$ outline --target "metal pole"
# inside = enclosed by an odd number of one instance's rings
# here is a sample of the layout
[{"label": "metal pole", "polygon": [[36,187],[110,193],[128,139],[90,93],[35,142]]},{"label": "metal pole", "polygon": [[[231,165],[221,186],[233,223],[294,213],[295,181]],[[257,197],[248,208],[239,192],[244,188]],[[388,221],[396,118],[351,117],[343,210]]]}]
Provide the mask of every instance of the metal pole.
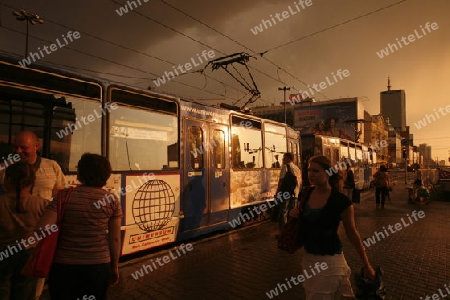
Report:
[{"label": "metal pole", "polygon": [[405,184],[407,184],[407,165],[409,153],[408,148],[406,148],[406,152],[405,163]]},{"label": "metal pole", "polygon": [[13,14],[16,18],[17,20],[21,21],[25,21],[27,25],[26,30],[26,39],[25,58],[26,58],[28,53],[29,33],[29,22],[33,25],[38,24],[42,24],[45,22],[44,21],[39,15],[35,14],[31,14],[22,9],[18,10],[20,11],[14,11]]},{"label": "metal pole", "polygon": [[284,94],[283,92],[284,98],[284,123],[287,124],[287,119],[286,102],[286,91],[291,89],[289,88],[291,87],[287,87],[285,86],[283,87],[279,87],[278,90],[283,90]]},{"label": "metal pole", "polygon": [[29,23],[30,22],[26,21],[26,46],[25,53],[24,57],[27,58],[28,51],[28,47],[29,33]]}]

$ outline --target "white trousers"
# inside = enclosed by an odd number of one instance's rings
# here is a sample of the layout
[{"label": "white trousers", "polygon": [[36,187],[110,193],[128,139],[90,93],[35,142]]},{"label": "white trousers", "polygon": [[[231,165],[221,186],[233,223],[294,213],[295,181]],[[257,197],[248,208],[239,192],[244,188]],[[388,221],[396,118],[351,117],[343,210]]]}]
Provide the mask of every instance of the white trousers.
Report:
[{"label": "white trousers", "polygon": [[312,277],[304,281],[303,284],[306,294],[306,300],[339,300],[342,296],[347,297],[354,297],[353,291],[351,285],[350,279],[351,271],[344,257],[343,253],[334,255],[316,255],[310,254],[303,250],[303,257],[302,264],[303,270],[310,270],[310,266],[314,266],[317,262],[321,263],[325,262],[328,267],[324,270]]}]

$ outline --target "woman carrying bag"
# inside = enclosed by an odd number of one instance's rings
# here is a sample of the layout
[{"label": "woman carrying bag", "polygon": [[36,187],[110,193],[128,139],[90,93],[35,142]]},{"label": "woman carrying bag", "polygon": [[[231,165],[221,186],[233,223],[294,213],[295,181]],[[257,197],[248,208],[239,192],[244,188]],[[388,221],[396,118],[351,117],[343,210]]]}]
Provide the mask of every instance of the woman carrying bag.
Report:
[{"label": "woman carrying bag", "polygon": [[[56,250],[48,281],[49,291],[52,300],[62,300],[83,299],[83,296],[94,296],[96,300],[106,299],[106,293],[109,283],[116,284],[119,278],[118,263],[120,252],[120,228],[122,211],[120,203],[116,197],[102,188],[106,183],[111,174],[111,165],[105,157],[96,154],[84,153],[78,163],[77,170],[77,178],[82,184],[74,188],[62,190],[57,201],[52,202],[39,222],[38,227],[47,224],[55,224],[57,220],[57,208],[58,202],[64,200],[65,207],[63,211],[62,218],[59,229],[59,239]],[[98,208],[93,204],[102,199],[105,205]]]},{"label": "woman carrying bag", "polygon": [[[364,277],[371,279],[375,279],[375,271],[372,267],[367,256],[359,234],[355,226],[354,211],[351,201],[343,194],[338,191],[336,174],[329,176],[326,171],[332,167],[331,162],[324,156],[314,156],[309,159],[308,177],[312,187],[301,214],[302,222],[302,239],[304,243],[304,251],[302,264],[303,270],[309,270],[309,266],[313,266],[317,263],[327,263],[327,268],[319,273],[304,281],[303,285],[306,293],[306,300],[323,299],[340,299],[341,296],[354,297],[350,282],[351,271],[344,257],[342,244],[337,233],[340,222],[344,225],[347,237],[359,255],[364,268]],[[291,217],[299,217],[299,208],[295,208],[289,212]]]}]

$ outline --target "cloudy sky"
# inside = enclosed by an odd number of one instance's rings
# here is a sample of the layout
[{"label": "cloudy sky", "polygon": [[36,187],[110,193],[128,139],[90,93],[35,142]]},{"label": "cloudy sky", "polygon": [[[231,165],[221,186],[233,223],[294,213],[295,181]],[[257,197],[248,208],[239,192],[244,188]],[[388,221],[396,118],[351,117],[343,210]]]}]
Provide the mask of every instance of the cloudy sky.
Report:
[{"label": "cloudy sky", "polygon": [[[392,89],[405,89],[407,99],[407,122],[415,138],[415,144],[426,143],[433,145],[433,158],[448,159],[450,148],[450,116],[440,114],[440,118],[419,129],[413,124],[450,103],[450,0],[380,0],[376,1],[346,0],[312,0],[302,6],[298,0],[279,1],[231,0],[138,0],[133,10],[116,12],[128,2],[124,0],[79,0],[75,1],[39,0],[0,0],[0,52],[24,56],[26,23],[15,20],[11,12],[21,8],[40,15],[45,19],[45,24],[30,26],[29,52],[59,40],[70,31],[78,31],[81,37],[45,56],[41,62],[70,68],[77,72],[98,76],[113,81],[173,94],[211,104],[222,102],[244,104],[249,97],[247,91],[222,69],[213,70],[197,57],[204,51],[213,50],[215,59],[242,51],[252,56],[246,63],[262,96],[254,105],[268,105],[283,101],[283,94],[277,87],[290,86],[292,91],[307,89],[307,85],[318,84],[340,68],[349,70],[349,76],[315,94],[317,100],[359,96],[365,99],[365,109],[372,114],[379,114],[379,92],[386,90],[388,74],[391,78]],[[158,87],[153,81],[180,64],[192,63],[192,59],[198,65],[188,72]],[[381,59],[378,53],[389,44],[397,43],[398,50],[391,51]],[[273,22],[256,35],[251,31],[264,20]],[[438,24],[429,33],[425,27],[427,22]],[[248,74],[242,65],[236,68],[248,80]],[[414,41],[407,41],[410,34],[415,35]],[[400,40],[406,38],[399,48],[396,38]]]}]

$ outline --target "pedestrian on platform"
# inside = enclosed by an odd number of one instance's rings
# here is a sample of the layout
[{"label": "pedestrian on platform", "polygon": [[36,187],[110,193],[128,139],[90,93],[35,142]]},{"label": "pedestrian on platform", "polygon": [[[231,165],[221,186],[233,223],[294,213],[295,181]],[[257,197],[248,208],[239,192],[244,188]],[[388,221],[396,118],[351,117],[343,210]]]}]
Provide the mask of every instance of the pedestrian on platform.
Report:
[{"label": "pedestrian on platform", "polygon": [[43,217],[39,222],[38,227],[47,224],[55,224],[57,219],[57,201],[68,201],[63,214],[58,243],[48,282],[51,299],[81,299],[85,296],[94,296],[96,300],[106,299],[106,294],[109,283],[115,284],[119,281],[118,263],[120,252],[120,231],[122,212],[120,203],[115,195],[103,189],[112,172],[110,162],[104,157],[96,154],[84,153],[77,165],[77,179],[82,184],[72,189],[65,189],[59,192],[60,196],[49,205]]},{"label": "pedestrian on platform", "polygon": [[[390,185],[390,181],[389,176],[387,172],[387,168],[385,165],[381,165],[378,171],[373,175],[374,181],[374,186],[376,187],[375,194],[376,204],[376,208],[379,209],[380,207],[383,209],[385,208],[385,201],[388,194],[388,190]],[[380,205],[380,195],[381,197],[381,206]]]},{"label": "pedestrian on platform", "polygon": [[[26,162],[32,166],[35,171],[36,178],[31,193],[34,196],[38,196],[50,201],[51,201],[58,191],[59,190],[64,188],[66,184],[64,175],[60,167],[56,161],[44,158],[38,155],[40,144],[36,135],[36,134],[30,131],[20,131],[15,137],[13,141],[14,153],[20,155],[20,160]],[[38,300],[44,288],[45,278],[39,278],[36,287],[36,297]],[[3,184],[4,171],[0,169],[0,184]]]},{"label": "pedestrian on platform", "polygon": [[43,214],[48,201],[40,197],[31,195],[31,190],[35,180],[35,173],[31,165],[25,162],[17,162],[6,169],[4,182],[5,194],[0,196],[0,299],[5,300],[9,299],[14,300],[34,300],[36,291],[37,278],[25,276],[20,274],[31,253],[32,249],[25,249],[25,245],[19,243],[26,235],[30,234],[34,231],[39,220]]},{"label": "pedestrian on platform", "polygon": [[[342,220],[347,237],[359,255],[364,267],[364,277],[371,279],[375,279],[375,272],[370,263],[358,231],[355,226],[354,213],[354,208],[348,197],[338,191],[338,177],[336,173],[330,176],[326,172],[332,168],[330,160],[324,156],[314,156],[309,159],[308,177],[312,187],[306,192],[305,205],[302,211],[302,235],[304,242],[304,249],[302,265],[304,270],[310,270],[311,266],[325,263],[327,267],[304,281],[303,286],[305,290],[307,300],[322,299],[338,299],[342,296],[347,297],[354,297],[350,281],[351,271],[344,256],[342,244],[339,238],[338,231],[339,224]],[[290,217],[299,217],[299,210],[295,208],[290,211]]]},{"label": "pedestrian on platform", "polygon": [[[294,155],[288,152],[283,155],[282,164],[276,195],[275,197],[282,198],[276,201],[280,202],[279,207],[278,222],[280,231],[287,222],[288,214],[289,210],[293,208],[301,187],[302,181],[301,177],[301,173],[299,169],[293,162]],[[286,192],[291,196],[286,199],[282,195]]]},{"label": "pedestrian on platform", "polygon": [[352,170],[350,165],[347,165],[346,176],[345,175],[344,188],[347,192],[347,196],[353,203],[353,191],[355,188],[355,180],[354,173]]}]

